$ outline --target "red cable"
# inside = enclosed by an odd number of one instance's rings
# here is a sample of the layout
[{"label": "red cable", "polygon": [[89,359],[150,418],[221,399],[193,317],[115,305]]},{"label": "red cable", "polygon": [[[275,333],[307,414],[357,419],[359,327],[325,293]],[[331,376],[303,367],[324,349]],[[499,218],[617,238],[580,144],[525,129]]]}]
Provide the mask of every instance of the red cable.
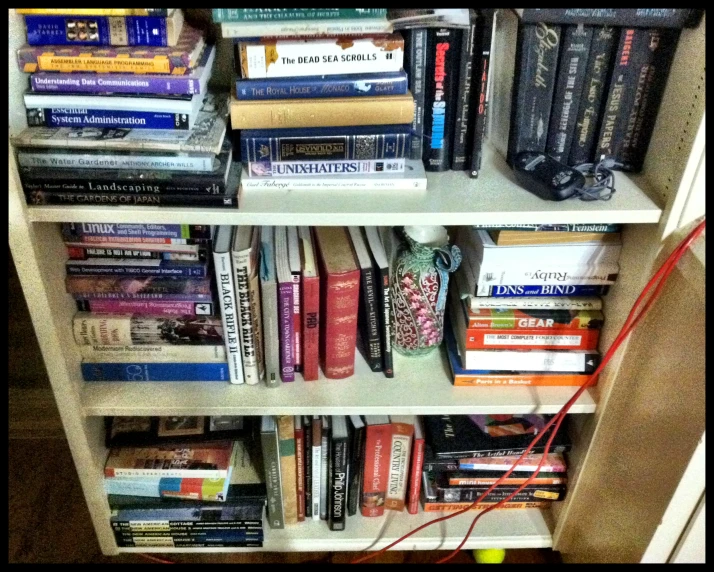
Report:
[{"label": "red cable", "polygon": [[[448,515],[434,519],[420,526],[381,549],[352,561],[353,564],[367,561],[388,550],[419,531],[431,525],[457,516],[466,512],[479,503],[500,483],[510,475],[521,460],[525,457],[551,426],[555,425],[547,442],[539,464],[526,481],[510,495],[480,512],[473,520],[464,538],[456,549],[436,563],[445,563],[456,555],[468,540],[475,525],[479,518],[509,500],[531,483],[543,466],[551,445],[570,407],[595,380],[601,371],[610,360],[621,344],[645,315],[659,295],[666,281],[678,262],[694,240],[699,237],[706,227],[703,219],[673,251],[649,281],[635,302],[618,335],[596,369],[583,386],[580,387],[561,409],[545,426],[543,430],[538,434],[511,468],[503,475],[476,500],[467,507]],[[637,313],[638,308],[656,282],[657,284],[648,300],[644,303],[641,310]]]},{"label": "red cable", "polygon": [[158,563],[167,564],[175,564],[175,562],[156,557],[150,555],[145,553],[138,553],[138,555],[142,557]]}]

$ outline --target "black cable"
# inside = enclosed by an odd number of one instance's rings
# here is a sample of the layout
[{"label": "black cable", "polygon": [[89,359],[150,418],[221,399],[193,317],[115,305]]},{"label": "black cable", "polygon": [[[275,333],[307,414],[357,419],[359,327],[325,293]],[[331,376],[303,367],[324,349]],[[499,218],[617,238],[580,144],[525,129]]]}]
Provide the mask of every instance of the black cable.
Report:
[{"label": "black cable", "polygon": [[583,188],[576,189],[574,196],[578,196],[580,200],[587,201],[601,200],[605,201],[610,200],[616,191],[615,186],[615,174],[612,168],[623,165],[617,163],[612,159],[604,159],[597,163],[584,163],[572,167],[580,172],[587,178],[593,179],[593,183],[587,184]]}]

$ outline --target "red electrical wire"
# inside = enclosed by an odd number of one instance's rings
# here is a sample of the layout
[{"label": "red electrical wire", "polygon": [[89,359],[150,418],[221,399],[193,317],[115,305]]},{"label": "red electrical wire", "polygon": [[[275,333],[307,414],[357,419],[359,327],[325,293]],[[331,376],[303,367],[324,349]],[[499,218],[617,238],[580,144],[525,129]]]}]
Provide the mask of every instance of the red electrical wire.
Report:
[{"label": "red electrical wire", "polygon": [[[381,549],[352,561],[353,564],[367,561],[386,551],[421,530],[436,523],[453,518],[468,511],[480,502],[505,479],[510,475],[521,460],[525,457],[551,426],[555,425],[547,442],[539,464],[527,480],[510,495],[480,512],[473,520],[464,538],[456,549],[447,556],[437,561],[437,564],[446,562],[455,556],[463,547],[480,517],[507,502],[532,482],[543,466],[551,445],[569,409],[585,390],[594,382],[601,371],[610,360],[621,344],[645,315],[659,295],[666,281],[678,262],[694,240],[699,237],[706,227],[703,219],[673,251],[649,281],[635,302],[619,333],[596,370],[544,427],[543,431],[538,434],[511,468],[483,493],[480,497],[467,507],[448,515],[434,519],[420,526]],[[638,313],[638,308],[655,284],[654,291]]]},{"label": "red electrical wire", "polygon": [[175,562],[156,557],[149,554],[143,553],[138,553],[138,555],[154,562],[165,564],[175,564]]}]

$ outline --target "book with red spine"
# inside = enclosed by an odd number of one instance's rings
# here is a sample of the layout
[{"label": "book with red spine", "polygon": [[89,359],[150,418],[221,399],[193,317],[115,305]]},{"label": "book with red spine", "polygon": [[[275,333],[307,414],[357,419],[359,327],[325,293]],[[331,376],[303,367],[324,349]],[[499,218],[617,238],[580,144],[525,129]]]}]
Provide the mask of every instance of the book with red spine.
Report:
[{"label": "book with red spine", "polygon": [[409,478],[409,464],[416,416],[412,415],[400,416],[389,416],[392,423],[392,435],[390,449],[390,455],[385,508],[389,510],[402,511],[406,503],[407,486]]},{"label": "book with red spine", "polygon": [[294,341],[293,351],[294,367],[294,372],[302,372],[302,366],[303,353],[302,344],[302,307],[301,284],[301,264],[300,241],[298,235],[298,228],[295,226],[287,226],[288,250],[288,257],[290,272],[292,278],[293,298],[293,319]]},{"label": "book with red spine", "polygon": [[294,418],[295,427],[294,430],[295,445],[296,467],[297,506],[297,521],[305,521],[305,488],[304,475],[305,471],[304,436],[304,431],[301,416],[297,415]]},{"label": "book with red spine", "polygon": [[510,330],[505,329],[466,329],[465,349],[542,349],[571,350],[597,350],[600,330],[593,330],[537,329]]},{"label": "book with red spine", "polygon": [[301,247],[302,286],[301,290],[302,300],[302,317],[303,377],[305,381],[318,380],[319,370],[320,296],[320,282],[316,258],[315,247],[310,228],[302,225],[298,230]]},{"label": "book with red spine", "polygon": [[425,446],[424,433],[421,418],[417,416],[414,425],[414,432],[412,446],[411,463],[407,499],[407,509],[410,514],[417,514],[419,510],[419,504],[421,489],[421,484],[424,461],[424,452]]},{"label": "book with red spine", "polygon": [[366,517],[376,517],[384,514],[387,489],[387,480],[389,471],[390,449],[392,433],[392,427],[387,415],[364,417],[366,428],[362,498],[360,504],[362,515]]},{"label": "book with red spine", "polygon": [[339,379],[351,376],[354,372],[355,352],[357,333],[357,323],[360,283],[360,271],[354,258],[350,238],[345,227],[326,227],[315,227],[315,238],[318,246],[321,289],[320,294],[320,312],[324,325],[320,333],[320,357],[325,378]]}]

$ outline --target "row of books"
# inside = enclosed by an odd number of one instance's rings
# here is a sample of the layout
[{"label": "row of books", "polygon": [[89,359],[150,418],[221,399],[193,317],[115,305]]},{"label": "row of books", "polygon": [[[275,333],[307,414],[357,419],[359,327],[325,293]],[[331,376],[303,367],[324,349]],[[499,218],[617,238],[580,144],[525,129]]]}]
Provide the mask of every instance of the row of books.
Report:
[{"label": "row of books", "polygon": [[[536,225],[525,225],[515,228],[494,227],[490,228],[460,227],[456,238],[464,256],[450,289],[450,323],[446,324],[445,340],[455,385],[584,385],[600,363],[598,343],[604,318],[601,297],[618,278],[621,244],[617,225],[584,225],[566,230],[542,229]],[[543,297],[541,303],[519,304],[520,298]],[[509,296],[509,304],[504,306],[498,301],[501,296]],[[492,300],[485,308],[481,303],[481,299]],[[550,301],[565,298],[558,304]]]},{"label": "row of books", "polygon": [[510,118],[510,134],[503,131],[505,121],[495,127],[494,139],[508,140],[507,157],[510,163],[521,150],[545,153],[568,165],[596,163],[604,159],[613,160],[617,169],[639,172],[642,168],[682,27],[696,25],[703,11],[686,9],[577,9],[520,9],[500,11],[504,39],[517,37],[517,50],[497,45],[495,49],[514,58],[515,70]]},{"label": "row of books", "polygon": [[184,22],[183,12],[177,8],[152,11],[142,15],[109,16],[52,9],[51,13],[25,15],[29,43],[16,52],[20,69],[31,74],[24,99],[29,127],[13,136],[22,186],[29,204],[174,205],[236,207],[240,169],[232,168],[230,137],[226,140],[228,100],[226,95],[207,91],[216,52],[215,46],[208,45],[203,31]]}]

